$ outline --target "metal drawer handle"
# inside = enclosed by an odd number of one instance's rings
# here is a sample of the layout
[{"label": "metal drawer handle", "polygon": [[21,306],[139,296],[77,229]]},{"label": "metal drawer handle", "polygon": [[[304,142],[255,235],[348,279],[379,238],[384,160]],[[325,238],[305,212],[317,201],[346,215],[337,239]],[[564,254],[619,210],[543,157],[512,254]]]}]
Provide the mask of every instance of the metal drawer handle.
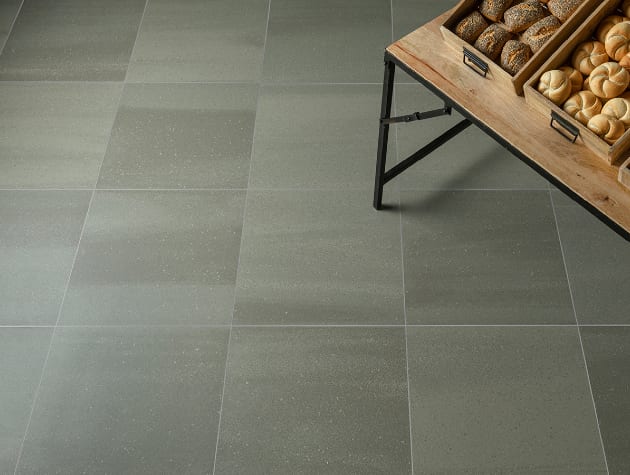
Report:
[{"label": "metal drawer handle", "polygon": [[[550,126],[560,134],[568,140],[574,143],[579,135],[579,129],[575,126],[568,122],[554,111],[551,111],[551,119]],[[561,129],[555,126],[554,123],[560,124]]]},{"label": "metal drawer handle", "polygon": [[471,69],[478,74],[485,78],[489,70],[488,64],[481,59],[471,51],[464,47],[463,50],[463,62]]}]

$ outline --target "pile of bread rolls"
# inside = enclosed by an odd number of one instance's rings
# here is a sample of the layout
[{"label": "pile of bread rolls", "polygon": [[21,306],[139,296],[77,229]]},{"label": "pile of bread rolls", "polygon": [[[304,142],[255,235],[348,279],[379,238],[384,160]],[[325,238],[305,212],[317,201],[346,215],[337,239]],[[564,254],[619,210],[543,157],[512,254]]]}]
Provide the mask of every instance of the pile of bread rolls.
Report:
[{"label": "pile of bread rolls", "polygon": [[455,28],[455,34],[497,63],[511,75],[515,75],[577,9],[584,0],[481,0],[473,11],[459,22]]},{"label": "pile of bread rolls", "polygon": [[566,65],[558,69],[545,72],[541,77],[538,86],[538,91],[553,102],[561,107],[571,116],[586,126],[609,144],[614,144],[630,126],[630,71],[630,0],[624,0],[620,5],[619,11],[603,20],[598,26],[592,39],[581,43],[572,53],[570,65]]}]

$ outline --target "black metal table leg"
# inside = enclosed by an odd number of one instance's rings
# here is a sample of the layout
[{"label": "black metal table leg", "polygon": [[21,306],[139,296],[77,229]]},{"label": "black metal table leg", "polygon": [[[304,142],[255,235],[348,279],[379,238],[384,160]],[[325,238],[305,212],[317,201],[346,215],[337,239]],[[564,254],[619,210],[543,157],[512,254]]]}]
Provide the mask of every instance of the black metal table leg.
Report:
[{"label": "black metal table leg", "polygon": [[382,200],[386,162],[389,131],[389,124],[385,119],[390,118],[393,92],[395,64],[389,60],[385,60],[385,65],[381,109],[381,120],[379,126],[379,135],[377,157],[373,205],[375,209],[380,210],[382,207]]}]

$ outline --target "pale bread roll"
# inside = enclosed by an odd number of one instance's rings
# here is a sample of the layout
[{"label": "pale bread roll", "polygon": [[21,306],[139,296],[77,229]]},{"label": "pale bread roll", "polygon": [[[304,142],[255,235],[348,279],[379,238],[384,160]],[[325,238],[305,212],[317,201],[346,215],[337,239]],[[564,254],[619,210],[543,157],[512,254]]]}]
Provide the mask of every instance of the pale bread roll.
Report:
[{"label": "pale bread roll", "polygon": [[612,15],[605,18],[599,25],[595,36],[600,43],[605,43],[606,38],[607,34],[611,28],[615,25],[624,21],[628,21],[630,18],[619,15]]},{"label": "pale bread roll", "polygon": [[624,134],[625,130],[623,122],[610,116],[602,114],[598,114],[590,119],[587,125],[589,129],[602,138],[609,144],[613,144]]},{"label": "pale bread roll", "polygon": [[630,0],[624,0],[620,8],[624,15],[628,17],[630,17]]},{"label": "pale bread roll", "polygon": [[583,74],[588,76],[596,67],[609,61],[609,58],[603,43],[596,41],[588,41],[583,43],[582,43],[577,47],[572,56],[572,66]]},{"label": "pale bread roll", "polygon": [[610,100],[604,105],[601,111],[602,114],[608,115],[617,119],[624,123],[625,128],[630,127],[630,101],[621,97],[617,97]]},{"label": "pale bread roll", "polygon": [[620,65],[620,66],[624,67],[626,70],[630,70],[630,53],[625,55],[618,61]]},{"label": "pale bread roll", "polygon": [[585,77],[587,78],[585,79],[582,87],[582,90],[587,91],[591,91],[589,81],[589,77]]},{"label": "pale bread roll", "polygon": [[602,103],[599,98],[589,91],[581,91],[573,95],[564,103],[563,109],[570,115],[583,124],[586,125],[592,117],[602,112]]},{"label": "pale bread roll", "polygon": [[604,99],[610,99],[619,96],[625,92],[630,82],[630,73],[616,62],[608,62],[599,66],[593,70],[589,77],[589,89],[597,96]]},{"label": "pale bread roll", "polygon": [[571,82],[565,72],[558,70],[552,70],[544,73],[541,77],[538,86],[538,91],[557,105],[561,105],[568,99],[571,94],[572,87]]},{"label": "pale bread roll", "polygon": [[605,48],[608,55],[611,59],[618,61],[630,52],[630,22],[623,21],[613,26],[607,33],[605,41]]},{"label": "pale bread roll", "polygon": [[583,83],[584,79],[582,74],[577,70],[570,66],[565,66],[558,68],[567,74],[572,85],[572,95],[583,89]]}]

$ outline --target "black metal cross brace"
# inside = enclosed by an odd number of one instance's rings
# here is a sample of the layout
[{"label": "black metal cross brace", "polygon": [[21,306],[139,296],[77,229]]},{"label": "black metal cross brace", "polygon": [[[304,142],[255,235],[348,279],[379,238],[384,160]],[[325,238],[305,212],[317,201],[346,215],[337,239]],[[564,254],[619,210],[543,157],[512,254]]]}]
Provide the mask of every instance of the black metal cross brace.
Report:
[{"label": "black metal cross brace", "polygon": [[379,211],[382,207],[383,188],[385,184],[447,142],[472,124],[466,118],[419,150],[387,171],[385,170],[389,135],[389,125],[395,123],[404,123],[432,118],[451,114],[451,105],[446,103],[443,108],[421,113],[417,112],[407,115],[396,117],[391,117],[391,111],[394,81],[395,66],[393,62],[386,60],[385,65],[379,134],[373,206]]}]

